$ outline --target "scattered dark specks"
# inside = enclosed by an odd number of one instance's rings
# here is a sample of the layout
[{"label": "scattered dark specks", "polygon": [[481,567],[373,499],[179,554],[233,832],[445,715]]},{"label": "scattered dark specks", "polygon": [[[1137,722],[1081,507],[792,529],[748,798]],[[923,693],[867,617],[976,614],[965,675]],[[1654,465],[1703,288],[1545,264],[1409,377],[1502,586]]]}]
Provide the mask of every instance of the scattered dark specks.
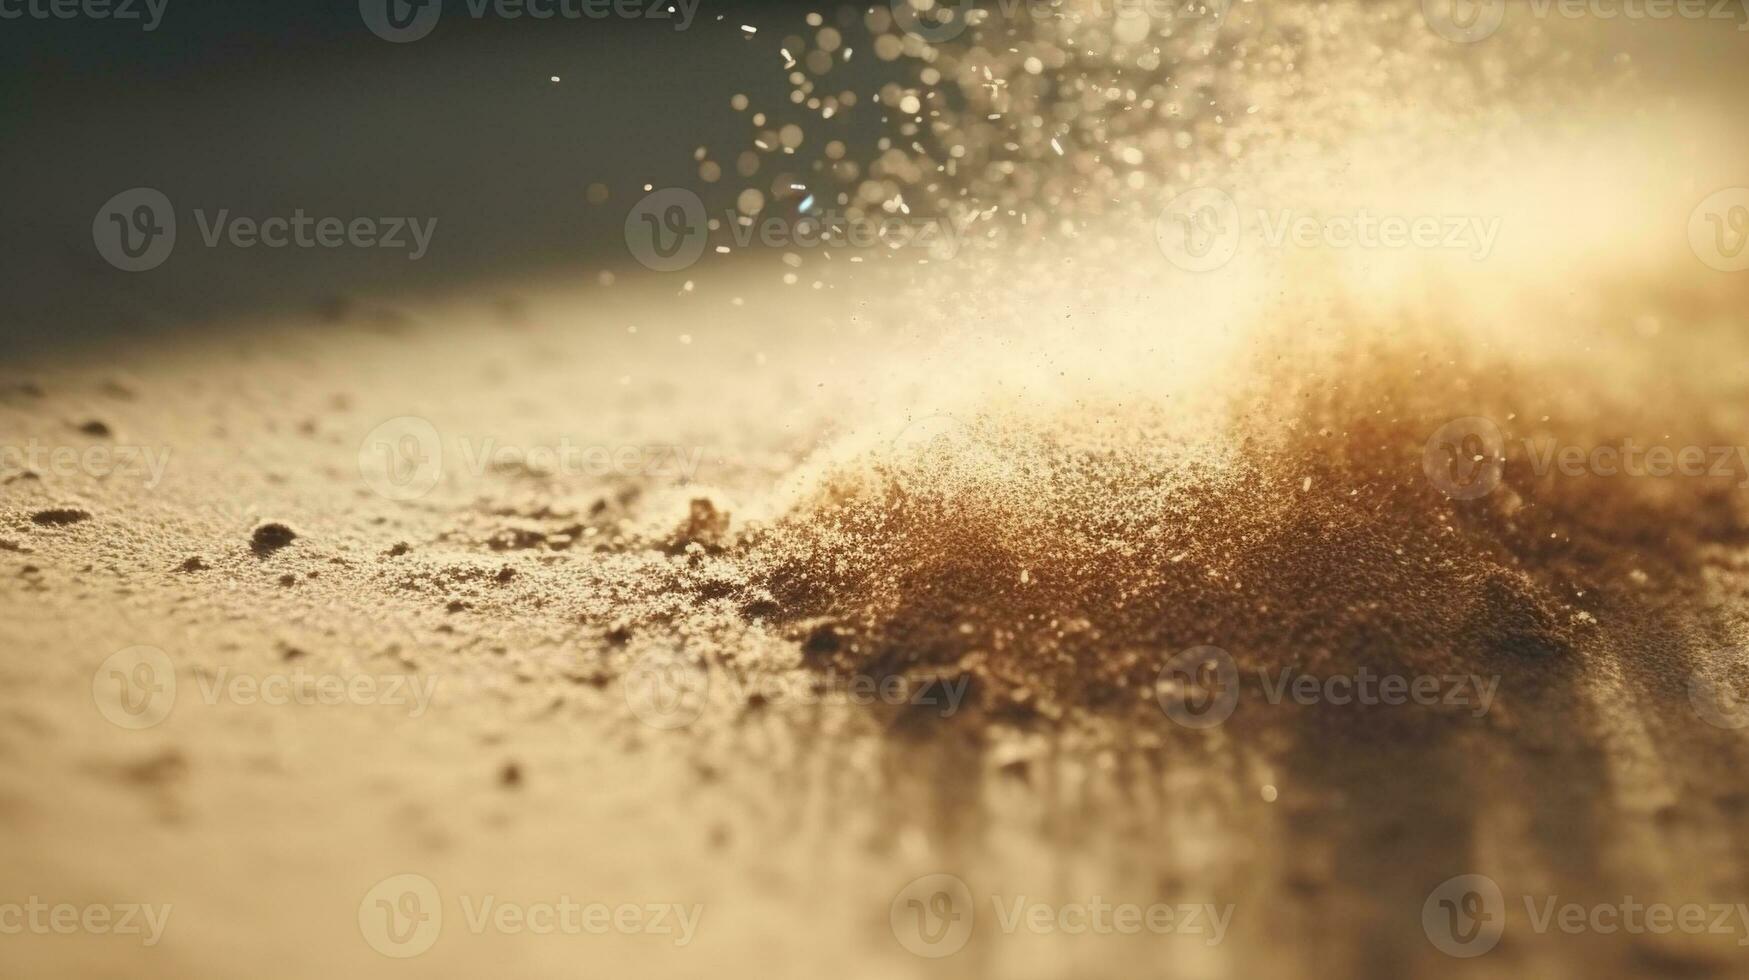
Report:
[{"label": "scattered dark specks", "polygon": [[75,508],[56,508],[37,512],[32,515],[33,522],[40,526],[61,526],[73,524],[88,520],[93,516],[86,510]]},{"label": "scattered dark specks", "polygon": [[411,550],[409,545],[404,542],[398,542],[384,553],[389,557],[399,557],[408,554]]},{"label": "scattered dark specks", "polygon": [[524,778],[521,767],[516,762],[508,762],[501,768],[499,780],[501,785],[507,788],[516,788],[521,786]]},{"label": "scattered dark specks", "polygon": [[252,534],[251,547],[256,554],[265,556],[287,546],[298,537],[297,533],[287,525],[275,521],[259,525]]},{"label": "scattered dark specks", "polygon": [[517,573],[514,569],[508,566],[503,566],[496,576],[496,581],[501,584],[507,583],[514,579]]},{"label": "scattered dark specks", "polygon": [[202,571],[209,570],[210,566],[199,556],[192,556],[186,560],[179,566],[179,570],[185,573],[194,573]]},{"label": "scattered dark specks", "polygon": [[96,419],[91,419],[79,424],[78,430],[87,435],[100,438],[107,438],[113,435],[111,427],[103,421]]}]

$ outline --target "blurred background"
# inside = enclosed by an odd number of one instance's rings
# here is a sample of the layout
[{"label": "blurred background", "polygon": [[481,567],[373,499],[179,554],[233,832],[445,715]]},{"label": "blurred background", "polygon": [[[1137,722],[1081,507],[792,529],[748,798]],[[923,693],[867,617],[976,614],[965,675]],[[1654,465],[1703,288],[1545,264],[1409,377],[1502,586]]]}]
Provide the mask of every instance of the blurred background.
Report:
[{"label": "blurred background", "polygon": [[[371,33],[351,0],[288,4],[264,0],[212,3],[169,0],[157,29],[144,32],[138,22],[22,18],[0,22],[1,181],[8,187],[0,289],[8,299],[0,334],[6,344],[72,344],[116,330],[147,334],[242,312],[309,311],[346,296],[460,291],[482,281],[581,280],[630,261],[621,235],[625,215],[644,185],[696,184],[695,147],[740,148],[747,136],[746,120],[728,107],[732,93],[746,93],[755,105],[784,105],[788,88],[776,48],[783,34],[797,32],[808,3],[703,1],[685,31],[672,20],[558,20],[474,18],[455,0],[431,34],[413,43],[390,43]],[[126,274],[103,262],[92,244],[91,218],[112,195],[142,185],[160,190],[174,203],[186,236],[195,236],[194,209],[238,215],[405,216],[440,220],[429,254],[411,262],[406,251],[187,247],[147,274]],[[879,62],[869,58],[840,69],[847,88],[874,79]],[[847,113],[836,123],[845,133],[878,125],[868,113]],[[585,190],[594,182],[609,188],[609,201],[591,207]]]},{"label": "blurred background", "polygon": [[[755,108],[787,107],[788,87],[778,47],[812,9],[833,21],[860,21],[865,7],[702,0],[684,31],[672,20],[548,20],[469,16],[456,0],[429,35],[413,43],[388,43],[368,30],[357,3],[341,0],[290,4],[259,0],[207,4],[169,0],[154,31],[135,21],[24,17],[0,22],[0,178],[7,190],[6,221],[0,229],[0,290],[8,297],[0,337],[7,345],[76,344],[118,329],[139,336],[239,313],[328,309],[342,297],[461,290],[476,282],[576,281],[627,263],[621,224],[644,184],[697,186],[696,147],[733,154],[751,138],[745,117],[729,109],[730,96],[745,92]],[[440,221],[429,252],[414,262],[401,250],[182,248],[150,274],[126,274],[103,262],[92,244],[91,218],[112,195],[139,186],[167,194],[192,237],[194,209],[238,215],[412,216]],[[1663,96],[1698,114],[1740,112],[1749,71],[1737,25],[1719,21],[1545,20],[1555,45],[1619,51],[1639,63],[1650,100]],[[868,139],[882,129],[873,99],[809,130],[811,144],[824,136]],[[865,56],[836,66],[833,81],[867,94],[898,73],[897,66]],[[596,182],[608,188],[608,201],[592,207],[586,189]]]}]

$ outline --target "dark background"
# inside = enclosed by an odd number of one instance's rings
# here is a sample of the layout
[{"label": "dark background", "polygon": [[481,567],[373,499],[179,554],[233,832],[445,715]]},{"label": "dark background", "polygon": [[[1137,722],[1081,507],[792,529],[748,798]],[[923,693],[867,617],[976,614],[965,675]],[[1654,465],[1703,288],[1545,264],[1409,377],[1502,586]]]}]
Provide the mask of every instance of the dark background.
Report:
[{"label": "dark background", "polygon": [[[701,2],[688,31],[667,20],[473,20],[462,0],[444,0],[444,15],[431,35],[414,43],[389,44],[366,29],[355,0],[170,0],[158,30],[144,33],[136,21],[0,20],[0,177],[7,219],[0,234],[0,293],[6,297],[0,343],[12,347],[73,343],[215,322],[238,314],[320,309],[343,297],[404,297],[492,282],[587,278],[628,263],[621,223],[644,183],[697,185],[694,148],[706,144],[725,169],[724,191],[733,186],[733,156],[751,141],[750,114],[731,110],[729,96],[742,91],[780,122],[803,115],[791,105],[779,46],[784,35],[811,35],[802,18],[819,4]],[[390,249],[205,248],[193,217],[195,208],[263,218],[303,209],[310,216],[438,218],[431,250],[418,262]],[[174,204],[179,222],[177,251],[157,270],[127,274],[104,263],[91,241],[91,219],[111,195],[140,185],[162,190]],[[834,72],[833,87],[872,91],[873,57]],[[606,205],[587,204],[584,188],[599,180],[612,190]],[[867,113],[833,121],[840,127],[869,125]],[[809,139],[832,138],[815,119]]]},{"label": "dark background", "polygon": [[[854,29],[844,34],[859,56],[835,68],[822,92],[854,88],[863,101],[828,123],[791,104],[779,47],[787,35],[809,35],[805,13],[855,20],[867,6],[784,0],[701,0],[688,31],[666,20],[473,20],[462,0],[444,0],[444,15],[431,35],[414,43],[390,44],[367,30],[356,0],[169,0],[161,25],[150,34],[129,21],[0,19],[0,174],[5,216],[0,233],[0,355],[213,324],[232,331],[264,314],[332,309],[337,300],[479,293],[488,284],[595,279],[603,269],[631,269],[621,229],[644,184],[698,186],[693,150],[703,144],[725,170],[713,208],[733,198],[733,159],[754,137],[749,115],[731,110],[729,96],[742,91],[776,123],[803,122],[811,148],[837,137],[865,146],[882,128],[873,93],[889,76]],[[1727,23],[1586,22],[1566,25],[1634,58],[1649,88],[1673,105],[1704,101],[1745,118],[1749,36]],[[194,210],[261,218],[302,210],[314,217],[413,217],[439,220],[429,253],[417,262],[398,249],[203,248]],[[178,211],[177,250],[164,265],[144,273],[123,273],[101,260],[91,239],[91,220],[113,194],[143,185],[166,193]],[[612,190],[606,205],[590,206],[584,190],[598,181]],[[1721,134],[1697,130],[1694,141],[1713,143]]]}]

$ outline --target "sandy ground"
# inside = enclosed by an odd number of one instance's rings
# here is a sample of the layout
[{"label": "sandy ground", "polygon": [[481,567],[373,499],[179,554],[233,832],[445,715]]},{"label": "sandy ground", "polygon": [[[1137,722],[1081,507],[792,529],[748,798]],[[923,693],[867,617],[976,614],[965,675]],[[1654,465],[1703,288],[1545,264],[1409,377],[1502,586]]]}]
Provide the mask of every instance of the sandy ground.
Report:
[{"label": "sandy ground", "polygon": [[[896,358],[853,328],[821,328],[827,295],[783,292],[782,315],[743,320],[710,288],[711,340],[686,344],[656,325],[621,334],[674,287],[656,280],[332,322],[287,322],[252,339],[192,338],[95,368],[40,366],[6,389],[7,424],[46,444],[171,447],[161,483],[140,472],[10,479],[5,488],[6,642],[4,813],[9,884],[49,902],[156,902],[174,909],[159,944],[106,934],[9,936],[7,955],[20,975],[140,976],[569,974],[579,968],[680,976],[707,970],[768,974],[1066,976],[1156,968],[1171,975],[1733,974],[1744,961],[1734,936],[1569,936],[1512,929],[1494,957],[1447,960],[1423,934],[1422,899],[1451,874],[1488,873],[1516,893],[1734,903],[1743,886],[1741,736],[1699,721],[1668,659],[1720,664],[1717,651],[1689,649],[1654,623],[1611,622],[1549,681],[1514,676],[1486,725],[1447,711],[1431,723],[1288,706],[1206,732],[1165,724],[900,724],[892,706],[805,702],[790,685],[761,700],[719,677],[695,720],[653,728],[622,673],[650,649],[705,644],[771,678],[794,677],[796,643],[683,594],[661,601],[687,556],[664,546],[700,495],[726,502],[792,470],[853,395],[810,380],[893,367]],[[1232,904],[1226,936],[1003,934],[993,902],[1013,899]],[[671,444],[703,449],[693,485],[648,475],[533,474],[513,462],[473,471],[463,439],[551,447],[567,436],[580,445]],[[468,923],[486,895],[507,903],[698,904],[697,935],[535,935]],[[888,913],[907,883],[932,873],[954,873],[975,890],[979,932],[951,959],[918,959],[898,939]],[[409,414],[445,432],[444,481],[417,500],[372,491],[359,460],[380,421]],[[403,873],[426,877],[441,894],[442,928],[430,955],[399,961],[374,950],[359,922],[373,886]],[[1693,580],[1657,590],[1668,616],[1713,623],[1721,642],[1741,634],[1744,552],[1716,548]],[[115,725],[110,655],[142,644],[165,652],[177,678],[167,718],[139,731]],[[432,683],[430,705],[382,685],[333,704],[252,704],[228,679],[305,674]],[[251,537],[263,522],[282,522],[297,537],[273,551]],[[90,515],[65,525],[33,518],[59,508]]]},{"label": "sandy ground", "polygon": [[[636,976],[1749,976],[1749,804],[1738,680],[1749,663],[1749,511],[1735,482],[1533,477],[1516,456],[1501,490],[1477,504],[1445,499],[1424,477],[1422,447],[1438,420],[1485,412],[1516,437],[1736,446],[1745,427],[1744,289],[1691,254],[1682,219],[1707,190],[1732,184],[1740,140],[1712,109],[1663,104],[1655,92],[1633,113],[1563,117],[1581,136],[1487,143],[1517,182],[1481,181],[1462,206],[1516,221],[1486,266],[1313,260],[1198,279],[1164,265],[1149,225],[1057,255],[977,257],[946,276],[807,269],[795,285],[758,258],[673,276],[513,284],[114,342],[81,356],[32,351],[0,371],[0,866],[0,929],[37,913],[49,924],[0,936],[6,974],[31,977]],[[1175,724],[1160,668],[1193,642],[1230,646],[1240,668],[1471,676],[1498,685],[1487,709],[1268,704],[1253,679],[1225,725]],[[1548,903],[1703,905],[1714,932],[1535,928]],[[1482,956],[1451,957],[1436,937],[1465,896],[1438,890],[1455,875],[1484,875],[1500,889],[1504,936]],[[160,936],[56,923],[37,903],[81,909],[143,903],[166,915]],[[1139,440],[1194,450],[1200,470],[1071,444],[1114,419]],[[1158,505],[1200,533],[1191,545],[1111,517]],[[1106,906],[1171,909],[1173,928],[1114,933]],[[1334,162],[1352,191],[1386,168],[1359,145]],[[1049,906],[1044,925],[1014,925],[1017,904]],[[895,679],[894,698],[851,686]],[[1186,499],[1222,516],[1199,526]]]}]

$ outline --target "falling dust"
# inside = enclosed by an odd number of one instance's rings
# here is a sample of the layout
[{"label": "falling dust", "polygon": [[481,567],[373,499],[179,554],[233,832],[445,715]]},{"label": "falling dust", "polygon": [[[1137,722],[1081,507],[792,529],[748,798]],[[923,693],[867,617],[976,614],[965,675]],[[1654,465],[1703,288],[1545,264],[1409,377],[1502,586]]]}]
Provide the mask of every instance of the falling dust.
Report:
[{"label": "falling dust", "polygon": [[[919,354],[918,375],[893,381],[875,420],[840,434],[772,493],[730,503],[701,501],[673,543],[702,568],[703,599],[731,598],[746,619],[799,645],[804,664],[819,670],[920,680],[970,678],[975,706],[991,718],[1029,718],[1153,709],[1164,663],[1187,647],[1217,645],[1245,668],[1528,676],[1582,659],[1595,635],[1695,580],[1712,544],[1741,541],[1747,525],[1737,476],[1664,480],[1565,475],[1532,465],[1539,446],[1726,445],[1743,419],[1719,408],[1720,377],[1702,400],[1667,373],[1682,351],[1658,336],[1659,318],[1692,322],[1696,343],[1731,343],[1703,325],[1731,305],[1731,295],[1605,286],[1600,273],[1627,266],[1649,279],[1644,253],[1599,254],[1597,223],[1632,243],[1664,201],[1625,202],[1604,220],[1575,164],[1621,148],[1568,140],[1547,106],[1624,113],[1632,66],[1536,35],[1478,58],[1433,36],[1416,13],[1357,6],[1240,5],[1221,16],[1190,6],[1181,18],[1139,22],[1068,4],[1051,19],[990,18],[939,48],[899,32],[880,4],[863,18],[878,57],[912,69],[917,82],[880,91],[889,134],[863,159],[835,143],[806,183],[784,171],[766,189],[774,200],[805,194],[878,215],[930,213],[971,230],[957,252],[889,268],[891,303],[871,316]],[[1518,235],[1487,265],[1471,257],[1244,249],[1228,268],[1198,275],[1166,263],[1152,238],[1162,205],[1199,185],[1226,188],[1247,202],[1321,215],[1370,206],[1389,214],[1507,215]],[[1429,473],[1474,462],[1442,457],[1434,432],[1469,417],[1487,418],[1504,435],[1499,486],[1475,499],[1453,499]],[[1523,147],[1534,124],[1549,168],[1506,190],[1468,164]],[[845,40],[828,26],[814,51],[789,38],[784,57],[824,73]],[[756,146],[792,157],[805,139],[760,115]],[[1599,284],[1590,301],[1554,294],[1545,282],[1573,274]],[[797,69],[795,105],[819,109],[813,82]],[[741,194],[745,223],[759,219],[766,192]]]}]

